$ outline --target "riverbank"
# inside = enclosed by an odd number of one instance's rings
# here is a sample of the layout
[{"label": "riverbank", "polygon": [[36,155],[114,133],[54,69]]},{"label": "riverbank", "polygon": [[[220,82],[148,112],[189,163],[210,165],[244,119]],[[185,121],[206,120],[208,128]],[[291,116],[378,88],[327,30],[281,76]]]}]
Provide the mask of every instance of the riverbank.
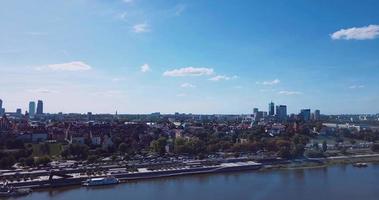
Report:
[{"label": "riverbank", "polygon": [[[8,184],[17,188],[31,188],[35,189],[64,187],[69,186],[80,186],[82,182],[89,178],[102,177],[111,175],[117,177],[122,182],[136,181],[146,179],[154,179],[177,176],[186,176],[202,174],[233,172],[248,170],[258,170],[262,171],[279,170],[292,170],[301,169],[322,168],[340,164],[351,164],[359,162],[372,163],[379,162],[379,154],[372,154],[370,155],[362,155],[344,156],[323,158],[311,159],[287,160],[278,159],[276,160],[261,160],[261,163],[250,161],[233,160],[233,162],[229,162],[218,164],[212,164],[204,165],[201,161],[189,162],[184,165],[167,167],[148,167],[146,166],[134,169],[137,171],[128,171],[124,168],[113,168],[107,169],[107,173],[100,175],[82,175],[78,170],[74,171],[67,170],[65,175],[64,170],[59,173],[54,172],[44,173],[39,172],[42,178],[37,180],[12,182]],[[58,178],[54,176],[58,174]]]},{"label": "riverbank", "polygon": [[65,174],[62,172],[50,172],[50,176],[42,176],[36,180],[31,180],[12,182],[6,183],[10,186],[17,188],[31,188],[35,189],[44,188],[52,188],[75,185],[81,185],[86,180],[90,178],[99,178],[107,176],[113,176],[117,178],[122,182],[133,180],[137,180],[159,178],[176,176],[180,176],[202,174],[218,173],[239,171],[248,170],[256,170],[262,167],[262,164],[251,161],[246,161],[242,162],[236,162],[204,165],[196,162],[192,163],[188,163],[184,166],[176,166],[156,168],[148,168],[144,167],[138,168],[132,171],[128,171],[125,169],[118,168],[117,171],[113,170],[109,170],[106,174],[100,175],[89,175],[77,173]]},{"label": "riverbank", "polygon": [[335,164],[325,168],[303,169],[294,170],[250,171],[210,174],[206,174],[149,179],[134,181],[129,181],[124,184],[87,188],[87,187],[72,186],[56,188],[48,188],[36,190],[28,196],[22,197],[18,197],[17,200],[46,200],[50,199],[59,200],[81,200],[85,199],[98,200],[110,198],[117,200],[133,199],[144,200],[158,199],[173,200],[180,198],[182,200],[207,200],[211,199],[224,200],[241,199],[262,200],[281,199],[285,200],[296,199],[319,200],[317,199],[330,200],[340,199],[349,200],[363,199],[368,200],[376,200],[379,195],[376,184],[379,173],[379,164],[370,164],[365,168],[358,168],[354,167],[350,164]]},{"label": "riverbank", "polygon": [[275,170],[279,170],[277,169],[284,170],[306,169],[318,168],[322,168],[329,167],[335,165],[345,164],[364,163],[379,163],[379,154],[373,154],[369,155],[365,154],[367,155],[358,155],[344,156],[332,157],[324,158],[310,159],[307,161],[296,161],[286,164],[271,165],[265,166],[259,170],[262,170],[260,171]]}]

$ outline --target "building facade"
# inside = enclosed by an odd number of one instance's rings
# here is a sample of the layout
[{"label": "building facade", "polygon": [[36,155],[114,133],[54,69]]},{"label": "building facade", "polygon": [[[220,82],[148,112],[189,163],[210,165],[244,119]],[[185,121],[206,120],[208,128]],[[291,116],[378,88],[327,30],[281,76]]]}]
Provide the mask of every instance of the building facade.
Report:
[{"label": "building facade", "polygon": [[34,116],[36,113],[36,105],[34,101],[30,101],[32,102],[29,102],[29,114],[30,116]]},{"label": "building facade", "polygon": [[270,102],[269,105],[269,113],[267,113],[271,116],[274,116],[275,114],[275,110],[274,112],[275,108],[275,104],[272,102]]},{"label": "building facade", "polygon": [[42,100],[38,100],[37,107],[37,113],[36,114],[38,115],[42,115],[43,113],[43,101]]},{"label": "building facade", "polygon": [[305,121],[309,121],[311,118],[311,110],[309,109],[302,109],[299,115],[301,120]]},{"label": "building facade", "polygon": [[5,109],[3,109],[2,105],[3,107],[3,102],[1,98],[0,101],[0,113],[1,117],[5,112]]},{"label": "building facade", "polygon": [[285,121],[287,118],[287,106],[285,105],[280,105],[276,106],[276,116],[279,121]]},{"label": "building facade", "polygon": [[320,114],[320,110],[315,110],[314,113],[314,120],[316,121],[320,120],[320,116],[321,118]]}]

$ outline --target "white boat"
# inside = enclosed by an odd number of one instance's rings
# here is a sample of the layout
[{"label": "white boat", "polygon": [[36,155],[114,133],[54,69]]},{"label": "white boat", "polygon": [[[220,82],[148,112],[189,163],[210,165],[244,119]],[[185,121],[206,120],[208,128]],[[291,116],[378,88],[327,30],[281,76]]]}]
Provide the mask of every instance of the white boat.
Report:
[{"label": "white boat", "polygon": [[366,163],[354,163],[353,166],[356,167],[366,167],[369,165]]},{"label": "white boat", "polygon": [[88,179],[81,185],[86,186],[96,186],[105,185],[118,184],[120,182],[119,179],[116,178],[112,176],[107,176],[109,177],[93,178]]}]

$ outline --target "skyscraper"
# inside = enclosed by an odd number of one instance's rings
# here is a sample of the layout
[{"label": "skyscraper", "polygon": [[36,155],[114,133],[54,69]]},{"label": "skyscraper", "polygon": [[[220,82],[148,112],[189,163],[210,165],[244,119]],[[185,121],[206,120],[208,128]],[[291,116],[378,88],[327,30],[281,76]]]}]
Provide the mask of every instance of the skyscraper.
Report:
[{"label": "skyscraper", "polygon": [[35,114],[39,115],[42,115],[43,113],[43,101],[42,100],[38,100],[37,105],[37,113]]},{"label": "skyscraper", "polygon": [[259,121],[263,118],[264,118],[264,112],[262,111],[256,111],[258,112],[254,113],[253,117],[254,121],[258,122]]},{"label": "skyscraper", "polygon": [[275,114],[275,110],[274,112],[275,106],[273,102],[270,102],[269,105],[269,114],[270,116],[274,116]]},{"label": "skyscraper", "polygon": [[0,116],[3,116],[5,113],[5,108],[3,108],[3,102],[0,98]]},{"label": "skyscraper", "polygon": [[0,115],[3,115],[3,113],[4,115],[2,106],[3,102],[2,99],[0,99]]},{"label": "skyscraper", "polygon": [[276,116],[279,121],[285,121],[287,118],[287,106],[285,105],[280,105],[276,106]]},{"label": "skyscraper", "polygon": [[304,121],[309,121],[311,117],[311,110],[309,109],[302,109],[299,115],[300,115],[300,118]]},{"label": "skyscraper", "polygon": [[320,110],[315,110],[314,113],[314,120],[316,121],[320,120]]},{"label": "skyscraper", "polygon": [[36,111],[36,105],[34,101],[30,101],[29,104],[29,114],[30,116],[34,116]]}]

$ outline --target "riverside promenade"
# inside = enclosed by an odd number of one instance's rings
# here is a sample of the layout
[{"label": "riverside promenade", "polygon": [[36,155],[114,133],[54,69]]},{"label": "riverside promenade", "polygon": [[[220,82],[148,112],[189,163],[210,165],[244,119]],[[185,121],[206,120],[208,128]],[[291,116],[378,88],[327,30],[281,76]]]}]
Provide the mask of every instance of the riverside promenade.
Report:
[{"label": "riverside promenade", "polygon": [[[0,176],[4,182],[6,181],[9,185],[18,188],[40,188],[57,187],[75,185],[81,185],[83,181],[89,178],[112,176],[118,178],[122,182],[133,180],[178,176],[201,174],[217,173],[250,170],[256,170],[261,168],[263,164],[252,161],[241,161],[218,163],[213,163],[197,161],[190,161],[192,162],[179,163],[181,164],[176,163],[152,166],[143,166],[139,167],[133,166],[124,167],[116,166],[112,167],[108,166],[92,168],[84,168],[95,173],[83,173],[83,169],[75,169],[42,171],[34,171],[10,173],[4,173]],[[16,177],[17,180],[11,181],[6,180],[11,177]],[[36,177],[32,179],[24,178],[26,177]]]}]

